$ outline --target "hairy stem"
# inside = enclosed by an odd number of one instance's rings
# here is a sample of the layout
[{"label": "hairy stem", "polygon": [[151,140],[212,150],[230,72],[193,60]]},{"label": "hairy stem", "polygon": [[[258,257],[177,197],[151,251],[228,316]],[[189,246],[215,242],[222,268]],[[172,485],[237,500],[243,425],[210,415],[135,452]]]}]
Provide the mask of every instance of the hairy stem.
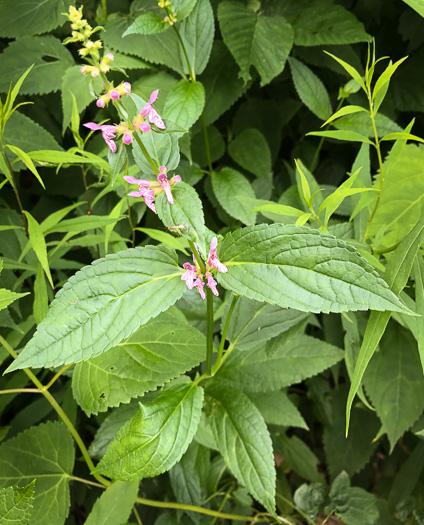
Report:
[{"label": "hairy stem", "polygon": [[227,316],[221,338],[220,345],[216,362],[213,369],[212,374],[215,374],[219,369],[221,365],[226,338],[226,336],[230,323],[234,308],[236,303],[239,296],[234,294],[232,300]]}]

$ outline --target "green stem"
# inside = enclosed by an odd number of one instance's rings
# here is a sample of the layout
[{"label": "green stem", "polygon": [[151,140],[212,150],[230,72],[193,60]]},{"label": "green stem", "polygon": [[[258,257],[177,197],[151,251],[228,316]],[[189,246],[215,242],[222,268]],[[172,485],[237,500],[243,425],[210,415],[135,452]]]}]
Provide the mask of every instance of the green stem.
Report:
[{"label": "green stem", "polygon": [[[10,179],[12,186],[21,214],[23,221],[25,232],[28,238],[29,235],[27,219],[25,215],[19,193],[14,176],[13,168],[9,159],[4,149],[3,149],[2,154],[7,165],[9,170],[10,175]],[[3,147],[3,143],[2,146]]]},{"label": "green stem", "polygon": [[310,518],[301,510],[296,506],[289,500],[277,493],[277,497],[283,501],[299,514],[301,516],[311,525],[317,525],[315,521],[314,521]]},{"label": "green stem", "polygon": [[142,151],[153,171],[156,175],[159,173],[159,166],[156,165],[147,150],[145,146],[139,137],[137,132],[136,131],[133,135],[135,138],[137,143]]},{"label": "green stem", "polygon": [[0,390],[0,395],[3,394],[22,393],[41,393],[39,389],[31,388],[18,388],[14,389]]},{"label": "green stem", "polygon": [[[67,427],[77,444],[89,468],[92,475],[100,482],[107,486],[111,484],[111,482],[100,475],[94,472],[95,467],[79,434],[66,414],[51,394],[47,391],[45,387],[31,371],[25,367],[23,371],[37,387],[40,392],[44,396],[54,409]],[[0,334],[0,342],[12,357],[16,359],[18,356],[14,349],[10,346],[4,338]]]},{"label": "green stem", "polygon": [[187,64],[190,79],[191,83],[196,81],[196,77],[194,69],[193,69],[188,56],[184,43],[179,32],[179,31],[175,25],[173,25],[174,30],[176,33],[181,45]]},{"label": "green stem", "polygon": [[214,366],[212,373],[213,375],[217,372],[220,367],[224,349],[226,338],[226,336],[235,305],[239,296],[234,294],[232,300],[227,316],[222,334],[217,359]]},{"label": "green stem", "polygon": [[134,506],[132,510],[134,514],[137,521],[138,525],[143,525],[142,521],[137,510],[135,506]]},{"label": "green stem", "polygon": [[70,364],[66,365],[62,368],[62,369],[58,371],[52,379],[44,388],[45,391],[49,390],[49,389],[62,374],[71,366],[72,366],[73,363]]},{"label": "green stem", "polygon": [[201,116],[202,122],[202,126],[204,135],[205,143],[205,149],[208,165],[209,170],[209,174],[212,175],[213,171],[211,158],[209,141],[208,138],[208,134],[204,116],[204,113],[202,113],[202,118]]},{"label": "green stem", "polygon": [[188,242],[191,249],[198,265],[200,269],[202,274],[205,274],[206,270],[203,262],[194,244],[194,242],[189,240]]},{"label": "green stem", "polygon": [[212,373],[212,368],[213,346],[213,323],[214,325],[213,316],[213,296],[211,288],[206,288],[207,312],[207,330],[206,353],[206,374],[211,377]]},{"label": "green stem", "polygon": [[102,11],[102,15],[103,23],[106,23],[108,14],[107,13],[107,0],[101,0]]}]

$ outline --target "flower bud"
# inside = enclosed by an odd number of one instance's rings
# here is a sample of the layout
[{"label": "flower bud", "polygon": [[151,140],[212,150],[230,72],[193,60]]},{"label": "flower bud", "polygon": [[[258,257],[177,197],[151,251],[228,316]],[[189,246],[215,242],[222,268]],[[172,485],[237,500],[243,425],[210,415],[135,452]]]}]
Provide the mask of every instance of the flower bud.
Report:
[{"label": "flower bud", "polygon": [[127,145],[132,143],[133,141],[132,135],[129,133],[125,133],[123,137],[123,142]]},{"label": "flower bud", "polygon": [[102,60],[113,61],[114,59],[114,55],[111,53],[107,53],[104,57],[104,59]]},{"label": "flower bud", "polygon": [[97,99],[96,103],[97,107],[102,108],[106,107],[105,106],[105,101],[103,96],[101,97],[98,98],[100,99]]},{"label": "flower bud", "polygon": [[100,73],[98,69],[96,68],[94,68],[91,72],[91,76],[94,78],[98,77]]},{"label": "flower bud", "polygon": [[118,100],[120,98],[120,94],[119,93],[117,90],[111,90],[109,94],[111,99],[114,100]]},{"label": "flower bud", "polygon": [[128,82],[124,82],[122,85],[122,93],[128,95],[131,93],[131,84]]},{"label": "flower bud", "polygon": [[87,70],[87,66],[83,66],[80,68],[80,72],[85,75],[88,71]]}]

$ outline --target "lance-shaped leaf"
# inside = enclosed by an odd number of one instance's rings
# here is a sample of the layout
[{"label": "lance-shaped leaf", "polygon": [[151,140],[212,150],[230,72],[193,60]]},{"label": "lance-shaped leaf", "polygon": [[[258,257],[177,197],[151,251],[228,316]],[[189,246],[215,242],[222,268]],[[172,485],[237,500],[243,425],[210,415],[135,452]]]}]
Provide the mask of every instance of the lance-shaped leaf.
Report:
[{"label": "lance-shaped leaf", "polygon": [[96,501],[84,525],[121,525],[123,521],[129,518],[131,511],[136,499],[138,491],[138,484],[132,483],[127,483],[118,481],[110,486]]},{"label": "lance-shaped leaf", "polygon": [[18,487],[16,486],[0,489],[0,515],[2,525],[25,525],[30,522],[34,499],[34,490],[35,480],[26,487]]},{"label": "lance-shaped leaf", "polygon": [[36,427],[32,427],[0,445],[0,488],[15,485],[26,485],[36,479],[34,504],[31,516],[31,525],[41,525],[57,523],[64,523],[65,519],[68,514],[70,502],[69,487],[69,480],[73,470],[74,460],[74,448],[72,439],[64,424],[57,422],[49,422]]},{"label": "lance-shaped leaf", "polygon": [[96,358],[77,364],[73,375],[72,384],[74,396],[79,405],[88,413],[95,413],[106,410],[110,407],[129,402],[131,398],[141,396],[147,391],[152,390],[198,365],[205,358],[205,336],[199,331],[168,312],[164,312],[141,328],[128,339]]},{"label": "lance-shaped leaf", "polygon": [[209,417],[216,442],[226,464],[241,484],[245,486],[250,493],[272,513],[275,507],[275,471],[272,444],[270,436],[264,420],[259,411],[246,395],[231,387],[217,382],[212,382],[206,392],[212,399]]},{"label": "lance-shaped leaf", "polygon": [[228,268],[228,273],[217,275],[220,284],[238,294],[260,301],[309,312],[335,312],[371,309],[383,311],[387,310],[405,312],[410,312],[389,289],[388,285],[378,274],[354,249],[338,239],[308,228],[279,224],[248,227],[227,234],[220,246],[219,258]]},{"label": "lance-shaped leaf", "polygon": [[177,254],[162,247],[147,246],[123,251],[95,261],[77,272],[57,294],[46,317],[38,327],[37,331],[13,364],[9,367],[9,371],[27,367],[41,367],[56,366],[86,360],[101,354],[135,332],[140,326],[167,309],[184,293],[185,285],[181,280],[182,271],[177,267]]},{"label": "lance-shaped leaf", "polygon": [[187,449],[195,434],[200,418],[203,401],[203,389],[187,379],[187,381],[179,381],[161,392],[152,403],[140,404],[140,411],[125,424],[118,433],[101,462],[96,466],[98,471],[112,478],[127,481],[138,481],[143,478],[156,476],[170,469],[182,456]]}]

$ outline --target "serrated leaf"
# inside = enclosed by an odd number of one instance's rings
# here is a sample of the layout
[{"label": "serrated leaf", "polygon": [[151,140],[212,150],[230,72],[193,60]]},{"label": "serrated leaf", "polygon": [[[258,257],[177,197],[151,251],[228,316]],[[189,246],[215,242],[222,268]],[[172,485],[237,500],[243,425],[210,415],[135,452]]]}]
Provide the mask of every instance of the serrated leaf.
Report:
[{"label": "serrated leaf", "polygon": [[294,31],[294,44],[300,46],[337,45],[346,44],[350,44],[369,41],[370,37],[365,31],[363,24],[351,12],[339,5],[336,5],[326,2],[309,5],[300,12],[293,25]]},{"label": "serrated leaf", "polygon": [[234,57],[240,69],[240,75],[246,83],[251,78],[250,69],[253,64],[261,78],[261,86],[267,84],[276,76],[283,71],[288,56],[293,44],[293,31],[291,27],[282,16],[269,17],[257,14],[246,6],[232,1],[224,1],[218,5],[218,16],[221,32],[225,43]]},{"label": "serrated leaf", "polygon": [[[177,133],[155,133],[151,131],[142,135],[141,140],[154,162],[159,166],[166,166],[167,170],[173,170],[177,168],[180,160],[180,155],[179,150]],[[135,140],[132,144],[132,150],[135,161],[141,172],[147,174],[152,173],[152,167],[146,158],[140,147]]]},{"label": "serrated leaf", "polygon": [[147,35],[161,33],[168,30],[170,27],[169,23],[164,22],[164,19],[154,13],[145,13],[137,17],[134,21],[123,34],[122,36],[125,37],[132,34]]},{"label": "serrated leaf", "polygon": [[325,137],[345,141],[350,141],[354,142],[367,143],[373,145],[373,142],[366,137],[356,132],[348,130],[339,130],[335,131],[329,130],[331,131],[311,132],[307,133],[306,135]]},{"label": "serrated leaf", "polygon": [[274,224],[243,228],[227,234],[220,246],[218,255],[220,259],[228,268],[228,273],[218,275],[218,280],[224,287],[249,298],[283,307],[312,312],[322,312],[371,309],[380,310],[405,311],[405,307],[389,289],[387,284],[363,258],[351,247],[333,237],[305,227],[301,228],[292,225]]},{"label": "serrated leaf", "polygon": [[202,83],[198,82],[191,82],[186,79],[182,79],[172,88],[167,97],[163,113],[165,117],[171,121],[176,123],[182,128],[188,130],[198,119],[202,113],[205,102],[205,92]]},{"label": "serrated leaf", "polygon": [[272,348],[264,345],[247,350],[234,350],[229,356],[216,374],[220,379],[230,382],[237,388],[246,392],[270,392],[297,383],[322,371],[332,366],[343,358],[343,352],[338,348],[323,341],[304,335],[295,337],[286,342],[284,333],[276,342],[272,341]]},{"label": "serrated leaf", "polygon": [[306,443],[296,436],[288,437],[282,433],[278,441],[281,448],[281,452],[287,464],[300,476],[305,479],[318,483],[324,483],[324,476],[318,471],[319,460]]},{"label": "serrated leaf", "polygon": [[209,419],[218,448],[228,467],[237,479],[269,512],[274,513],[275,503],[275,481],[276,477],[274,465],[272,442],[263,417],[246,395],[231,387],[217,382],[211,382],[206,392],[212,399],[209,409],[210,415]]},{"label": "serrated leaf", "polygon": [[194,437],[200,418],[203,401],[203,389],[189,381],[179,382],[161,391],[152,403],[140,404],[140,411],[123,426],[110,446],[104,457],[98,465],[96,470],[115,479],[121,479],[127,481],[136,481],[148,477],[153,477],[170,469],[181,457]]},{"label": "serrated leaf", "polygon": [[0,288],[0,310],[2,310],[12,303],[16,300],[29,294],[29,292],[27,293],[16,293],[12,291],[6,289]]},{"label": "serrated leaf", "polygon": [[292,57],[290,57],[289,62],[295,87],[298,94],[303,103],[319,118],[323,120],[328,119],[332,112],[332,108],[329,95],[324,85],[317,75],[304,64]]},{"label": "serrated leaf", "polygon": [[196,191],[190,186],[183,182],[178,182],[173,187],[172,191],[174,204],[169,203],[164,193],[159,194],[155,202],[158,215],[166,227],[177,226],[185,226],[185,229],[178,230],[182,236],[198,244],[201,253],[205,252],[205,229],[202,203]]},{"label": "serrated leaf", "polygon": [[109,486],[106,490],[96,501],[92,509],[85,522],[85,525],[121,525],[125,520],[129,518],[131,511],[136,499],[138,491],[138,484],[118,481]]},{"label": "serrated leaf", "polygon": [[149,322],[127,339],[104,354],[93,359],[77,364],[73,375],[72,386],[75,400],[88,414],[106,410],[110,407],[129,402],[131,398],[140,396],[189,371],[205,359],[206,341],[204,335],[186,322],[182,322],[170,313],[166,312]]},{"label": "serrated leaf", "polygon": [[34,336],[10,367],[9,371],[27,367],[47,367],[83,361],[99,355],[129,336],[149,320],[168,308],[183,294],[186,288],[181,278],[182,271],[178,268],[176,254],[161,247],[148,247],[125,250],[98,260],[76,273],[57,294],[46,317],[39,326]]},{"label": "serrated leaf", "polygon": [[31,525],[44,525],[48,523],[63,523],[68,514],[70,505],[69,480],[72,474],[74,463],[74,446],[72,438],[64,425],[58,422],[49,422],[31,428],[0,444],[0,488],[12,485],[31,483],[36,478],[34,506],[31,516]]},{"label": "serrated leaf", "polygon": [[52,288],[54,288],[52,277],[50,271],[47,253],[47,247],[45,241],[44,235],[39,224],[32,216],[29,212],[25,211],[25,213],[28,223],[28,227],[29,239],[32,247],[47,277]]},{"label": "serrated leaf", "polygon": [[232,159],[243,168],[257,176],[259,178],[269,180],[272,175],[272,164],[271,153],[267,141],[261,132],[255,128],[250,128],[242,131],[228,146],[228,152]]},{"label": "serrated leaf", "polygon": [[294,504],[310,518],[314,520],[316,519],[325,501],[327,495],[325,486],[323,484],[315,482],[316,483],[309,484],[305,483],[296,489],[293,498]]},{"label": "serrated leaf", "polygon": [[416,343],[412,335],[401,327],[391,324],[387,329],[385,334],[380,343],[380,351],[375,353],[368,366],[364,379],[365,387],[387,434],[392,448],[393,449],[399,437],[414,423],[424,410],[424,380]]},{"label": "serrated leaf", "polygon": [[[232,320],[227,332],[227,338],[239,351],[250,350],[258,347],[258,345],[287,331],[303,322],[308,318],[308,314],[294,310],[286,309],[255,301],[250,300],[244,297],[240,297],[235,305],[232,316]],[[226,312],[222,318],[226,320]],[[226,309],[228,313],[229,304]]]},{"label": "serrated leaf", "polygon": [[251,225],[255,224],[256,218],[256,213],[251,213],[251,207],[245,202],[244,198],[255,199],[255,194],[249,181],[242,174],[231,168],[224,168],[218,173],[214,172],[212,175],[212,187],[215,195],[219,203],[229,215],[239,220],[246,225]]},{"label": "serrated leaf", "polygon": [[74,5],[74,0],[46,0],[42,2],[38,0],[3,0],[0,6],[0,37],[17,38],[50,32],[57,27],[64,24],[66,20],[62,14],[68,11],[70,5]]},{"label": "serrated leaf", "polygon": [[3,525],[28,525],[30,521],[34,500],[34,490],[35,480],[26,487],[13,486],[0,489],[0,518]]},{"label": "serrated leaf", "polygon": [[10,82],[15,83],[30,66],[34,65],[25,82],[20,89],[20,94],[44,94],[59,90],[61,86],[61,80],[67,69],[75,63],[69,51],[62,45],[61,41],[51,35],[45,35],[36,37],[24,36],[11,43],[2,54],[2,59],[0,65],[0,91],[7,91]]},{"label": "serrated leaf", "polygon": [[[359,113],[353,114],[342,117],[335,122],[334,123],[334,127],[340,130],[356,132],[363,136],[370,138],[374,138],[374,130],[368,113],[361,112]],[[381,113],[378,113],[375,118],[375,123],[378,135],[383,141],[383,136],[393,136],[392,140],[403,137],[397,137],[397,134],[403,129],[391,119]]]},{"label": "serrated leaf", "polygon": [[251,400],[256,406],[259,409],[267,424],[280,425],[287,427],[296,427],[306,429],[308,429],[308,426],[297,408],[290,400],[286,393],[282,391],[270,391],[272,392],[255,393],[250,394],[249,396]]}]

